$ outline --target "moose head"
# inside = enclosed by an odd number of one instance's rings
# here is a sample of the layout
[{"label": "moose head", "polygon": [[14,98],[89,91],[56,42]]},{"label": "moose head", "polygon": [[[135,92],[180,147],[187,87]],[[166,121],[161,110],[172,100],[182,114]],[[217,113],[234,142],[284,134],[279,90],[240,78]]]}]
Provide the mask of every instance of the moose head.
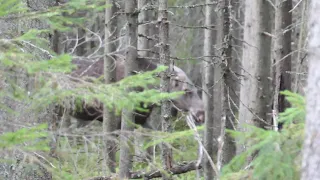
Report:
[{"label": "moose head", "polygon": [[189,113],[197,123],[203,123],[204,121],[204,106],[202,101],[197,92],[197,89],[191,81],[183,70],[175,66],[174,65],[172,75],[170,79],[170,92],[180,91],[184,91],[184,94],[177,98],[172,100],[174,106],[177,110],[181,110]]}]

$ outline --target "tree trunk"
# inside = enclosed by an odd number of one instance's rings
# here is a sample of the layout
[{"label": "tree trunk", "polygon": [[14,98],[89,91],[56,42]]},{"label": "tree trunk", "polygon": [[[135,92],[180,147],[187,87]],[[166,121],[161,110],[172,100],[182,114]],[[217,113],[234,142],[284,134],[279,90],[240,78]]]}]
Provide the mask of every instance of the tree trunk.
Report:
[{"label": "tree trunk", "polygon": [[[275,57],[274,55],[275,63],[275,80],[274,78],[275,86],[273,108],[276,114],[285,110],[285,108],[289,107],[289,103],[285,101],[284,95],[280,95],[279,92],[285,90],[291,90],[291,76],[289,72],[291,71],[291,55],[287,55],[291,52],[291,30],[287,30],[292,23],[292,14],[289,12],[292,8],[292,0],[288,0],[284,1],[280,0],[276,0],[275,26],[275,30],[277,37],[275,44]],[[279,128],[275,120],[276,125],[274,123],[275,128]]]},{"label": "tree trunk", "polygon": [[292,75],[294,80],[293,88],[293,92],[298,93],[304,94],[304,90],[303,89],[305,86],[307,79],[301,74],[306,73],[307,66],[306,68],[305,57],[307,56],[307,52],[304,50],[306,46],[308,33],[307,26],[307,22],[309,14],[310,0],[305,0],[301,2],[301,13],[298,21],[300,22],[298,28],[299,29],[297,33],[296,32],[297,39],[295,43],[296,43],[297,52],[295,55],[296,59],[294,62],[295,66],[294,75]]},{"label": "tree trunk", "polygon": [[[204,169],[204,173],[205,179],[213,179],[215,175],[214,171],[212,166],[211,168],[210,158],[213,159],[215,153],[214,146],[213,140],[214,136],[214,117],[213,113],[214,108],[213,103],[214,103],[213,94],[214,76],[213,67],[213,57],[214,53],[212,44],[216,42],[216,38],[213,34],[214,31],[210,29],[204,29],[204,55],[205,59],[203,63],[202,83],[203,89],[206,93],[202,93],[202,98],[204,102],[205,106],[205,123],[204,142],[204,146],[210,156],[211,157],[205,156],[203,164]],[[213,9],[212,5],[207,5],[205,12],[205,27],[213,27],[214,22]],[[212,0],[206,0],[206,3],[212,3]]]},{"label": "tree trunk", "polygon": [[[158,14],[159,32],[159,48],[160,64],[168,67],[167,71],[162,72],[161,75],[160,88],[161,92],[169,92],[170,80],[170,75],[172,71],[172,67],[173,63],[169,58],[170,52],[168,41],[169,35],[169,23],[168,21],[167,0],[159,0],[159,10]],[[163,101],[161,107],[161,113],[162,131],[166,132],[171,130],[171,125],[170,121],[171,115],[171,105],[170,101]],[[164,142],[162,145],[162,157],[164,169],[168,171],[172,168],[172,163],[173,159],[172,154],[172,150]],[[169,179],[168,174],[163,174],[163,179]]]},{"label": "tree trunk", "polygon": [[[143,23],[148,22],[148,12],[146,7],[151,3],[147,0],[138,0],[138,8],[140,12],[139,14],[138,21],[140,25],[138,27],[138,56],[143,58],[147,58],[149,57],[149,53],[150,47],[148,36],[149,36],[149,25],[147,24],[140,24]],[[147,153],[142,152],[143,148],[141,146],[146,139],[143,135],[136,135],[135,137],[136,147],[138,146],[140,148],[136,148],[136,152],[135,154],[139,157],[144,157],[146,154],[146,158],[151,159],[153,154],[153,148],[154,150],[154,146],[147,148]],[[153,122],[152,118],[158,118],[157,120],[159,119],[160,115],[159,113],[154,113],[155,108],[153,108],[151,114],[152,112],[152,116],[150,113],[149,120],[151,122]]]},{"label": "tree trunk", "polygon": [[[64,53],[65,48],[65,44],[63,42],[64,33],[61,32],[57,29],[55,29],[52,36],[51,46],[53,51],[58,54],[60,54]],[[59,6],[65,3],[63,0],[55,0],[55,6]],[[62,13],[62,16],[66,15],[64,14],[66,13]]]},{"label": "tree trunk", "polygon": [[[231,20],[230,32],[232,33],[232,60],[228,59],[232,62],[227,61],[227,65],[232,68],[228,70],[230,72],[225,72],[225,75],[231,74],[231,77],[224,77],[225,81],[225,87],[224,91],[229,94],[225,96],[225,106],[227,102],[227,111],[225,111],[226,115],[226,129],[237,129],[239,117],[238,115],[239,111],[240,89],[240,79],[237,75],[241,73],[241,67],[243,44],[243,24],[244,18],[242,5],[244,4],[244,0],[231,0],[232,6],[232,10],[233,18]],[[226,164],[233,156],[233,151],[236,145],[228,134],[227,133],[225,139],[224,156],[223,154]],[[230,120],[234,119],[234,125]],[[230,86],[226,84],[231,83]]]},{"label": "tree trunk", "polygon": [[[231,12],[230,12],[234,18],[229,19],[231,20],[230,32],[232,33],[232,50],[233,48],[232,54],[232,58],[233,60],[231,65],[233,73],[236,75],[240,74],[240,68],[242,56],[242,51],[243,29],[242,25],[244,20],[243,9],[241,5],[242,4],[244,4],[243,0],[234,0],[232,1],[231,2]],[[235,93],[231,93],[230,98],[234,101],[234,105],[232,105],[233,109],[237,110],[233,113],[237,115],[239,103],[239,100],[240,80],[238,76],[237,79],[235,83],[234,92]]]},{"label": "tree trunk", "polygon": [[319,122],[320,112],[319,108],[320,100],[320,83],[319,85],[320,77],[320,73],[319,69],[320,65],[320,21],[319,17],[320,11],[320,1],[316,0],[311,0],[310,5],[310,9],[309,32],[310,32],[308,48],[309,56],[309,66],[307,98],[307,106],[306,108],[307,112],[306,119],[305,138],[303,150],[302,169],[302,180],[313,180],[320,179],[320,173],[319,169],[320,159],[320,120]]},{"label": "tree trunk", "polygon": [[[223,92],[224,90],[223,110],[226,116],[225,127],[226,129],[235,130],[235,115],[236,109],[234,105],[229,101],[234,101],[236,98],[236,94],[235,94],[237,86],[237,78],[232,70],[232,65],[236,63],[232,56],[232,38],[230,26],[231,26],[231,21],[230,17],[231,9],[231,5],[229,0],[224,0],[222,7],[222,11],[223,13],[220,19],[222,20],[222,49],[223,54],[222,55],[222,66],[224,74],[223,75],[224,83]],[[221,144],[223,151],[222,164],[226,164],[235,156],[236,152],[236,147],[235,140],[228,133],[224,137],[224,144]],[[223,138],[223,134],[222,135]]]},{"label": "tree trunk", "polygon": [[[232,50],[233,48],[232,54],[232,58],[233,60],[231,65],[232,69],[234,75],[238,75],[241,73],[241,67],[243,44],[243,24],[244,19],[243,8],[244,1],[242,0],[235,0],[231,1],[232,7],[232,12],[231,12],[234,18],[231,19],[231,25],[230,30],[232,34]],[[239,109],[240,87],[240,80],[239,76],[237,76],[236,82],[234,82],[235,87],[234,85],[233,93],[230,93],[230,97],[233,102],[231,102],[231,109],[236,110],[232,112],[234,115],[238,114]],[[238,120],[238,116],[236,116],[237,121]]]},{"label": "tree trunk", "polygon": [[[270,97],[270,67],[271,61],[270,57],[271,51],[271,37],[267,34],[270,34],[272,25],[271,22],[271,8],[270,3],[266,0],[256,1],[258,0],[245,0],[245,10],[244,43],[242,69],[242,76],[240,95],[240,107],[239,116],[240,130],[246,131],[241,125],[250,124],[262,128],[272,125],[268,121],[267,113],[270,113],[270,107],[269,103]],[[239,151],[244,150],[243,147],[239,147]]]},{"label": "tree trunk", "polygon": [[[115,41],[118,35],[117,26],[117,18],[113,16],[115,15],[117,9],[115,5],[115,0],[107,0],[105,5],[112,4],[112,7],[106,8],[105,13],[105,46],[104,69],[104,79],[106,84],[114,83],[116,79],[116,75],[115,66],[116,60],[114,56],[108,55],[111,53],[116,51],[116,45]],[[103,130],[105,134],[105,139],[104,139],[106,151],[105,152],[105,157],[107,161],[107,165],[109,169],[109,171],[115,173],[116,163],[116,147],[115,149],[116,143],[112,140],[108,140],[111,132],[116,131],[118,124],[117,118],[115,116],[113,109],[109,109],[106,107],[104,107],[103,122]]]},{"label": "tree trunk", "polygon": [[[126,62],[125,75],[128,76],[133,75],[134,71],[137,70],[137,61],[136,63],[137,57],[137,15],[139,15],[135,12],[137,5],[136,0],[126,0],[125,3],[125,10],[127,21],[127,35],[126,33],[127,43]],[[133,112],[133,107],[130,109],[123,109],[121,123],[121,127],[120,152],[120,179],[128,178],[130,174],[130,171],[132,167],[132,151],[130,150],[132,139],[128,133],[132,132],[133,128],[132,122],[134,118]]]},{"label": "tree trunk", "polygon": [[[158,59],[159,59],[159,53],[158,55],[159,49],[157,46],[155,46],[159,41],[159,29],[157,28],[157,24],[153,23],[152,23],[148,25],[149,33],[149,38],[150,36],[152,40],[149,40],[149,46],[151,51],[155,53],[149,53],[150,56],[156,59]],[[154,22],[156,21],[158,16],[158,12],[156,11],[149,11],[148,14],[148,21],[152,21]],[[158,6],[158,0],[149,0],[150,5],[155,6],[155,7]],[[157,61],[156,63],[159,63],[158,60]]]},{"label": "tree trunk", "polygon": [[77,30],[78,39],[77,42],[78,40],[78,45],[76,49],[76,55],[79,56],[84,56],[86,52],[86,33],[85,29],[84,29],[80,27]]},{"label": "tree trunk", "polygon": [[[139,36],[138,41],[138,50],[142,50],[144,51],[139,51],[138,54],[141,57],[148,57],[148,51],[146,51],[148,48],[148,39],[146,38],[148,35],[148,25],[143,24],[138,26],[138,32]],[[147,22],[148,20],[148,13],[145,7],[147,4],[148,6],[148,1],[146,0],[138,0],[138,9],[140,10],[139,17],[139,23],[143,22]]]}]

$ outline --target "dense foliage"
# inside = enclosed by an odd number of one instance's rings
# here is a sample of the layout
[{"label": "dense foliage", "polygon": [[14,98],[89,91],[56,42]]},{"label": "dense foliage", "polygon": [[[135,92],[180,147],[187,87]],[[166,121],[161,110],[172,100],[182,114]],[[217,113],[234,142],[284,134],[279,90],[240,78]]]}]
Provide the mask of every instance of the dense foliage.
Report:
[{"label": "dense foliage", "polygon": [[[71,31],[73,27],[81,26],[85,19],[78,18],[71,16],[76,12],[82,10],[88,10],[96,12],[103,10],[106,6],[97,5],[105,3],[102,1],[85,1],[73,0],[60,6],[54,6],[48,9],[41,11],[33,11],[27,7],[23,2],[15,0],[5,1],[0,0],[0,6],[1,12],[0,17],[2,20],[23,21],[28,21],[36,19],[47,23],[51,26],[47,29],[28,29],[20,34],[12,34],[0,37],[0,105],[2,112],[19,116],[19,112],[5,104],[9,101],[22,104],[27,104],[25,111],[28,113],[33,113],[45,110],[51,105],[56,104],[64,104],[68,99],[75,103],[84,101],[89,104],[94,103],[98,100],[111,108],[114,107],[118,112],[124,108],[131,108],[143,102],[147,105],[150,103],[158,103],[162,100],[176,97],[182,92],[168,93],[161,93],[156,89],[149,89],[150,85],[157,86],[159,83],[158,74],[167,68],[162,66],[153,71],[137,74],[124,79],[116,83],[107,85],[98,79],[91,81],[85,81],[78,79],[71,78],[68,74],[74,67],[71,63],[73,55],[67,54],[56,55],[51,49],[48,34],[53,34],[55,29],[61,32]],[[54,172],[53,177],[60,179],[71,179],[89,177],[97,174],[101,169],[98,171],[87,172],[89,165],[91,170],[95,163],[99,161],[100,156],[92,156],[91,153],[103,150],[100,146],[101,142],[93,140],[91,143],[93,152],[90,152],[90,148],[82,144],[80,146],[70,146],[68,136],[62,138],[59,147],[61,157],[60,161],[49,158],[51,163],[46,167],[50,172]],[[0,147],[7,152],[11,150],[19,149],[29,156],[34,156],[28,152],[34,151],[48,151],[50,135],[47,130],[47,125],[34,126],[31,122],[27,127],[21,129],[14,132],[5,133],[0,136]],[[87,154],[80,157],[79,160],[73,160],[73,151],[77,152],[85,147]],[[18,83],[20,77],[32,80],[32,88],[26,89],[24,84]],[[142,92],[125,92],[129,88],[134,88],[137,87],[142,87],[146,90]],[[87,160],[83,165],[80,161],[89,157],[91,157],[92,164]],[[82,166],[83,168],[82,173],[78,173]],[[69,152],[67,156],[63,156],[65,152]],[[12,162],[16,162],[13,157]],[[75,172],[76,177],[72,176]],[[70,164],[79,164],[74,166]]]},{"label": "dense foliage", "polygon": [[[287,91],[285,91],[286,99],[291,103],[291,107],[286,109],[284,113],[280,113],[279,122],[284,123],[281,131],[264,130],[264,129],[248,126],[249,132],[241,132],[231,131],[229,132],[240,141],[238,143],[245,145],[247,148],[245,152],[233,158],[233,159],[229,164],[224,167],[222,179],[300,179],[300,175],[301,153],[303,142],[305,110],[305,101],[303,96]],[[256,156],[248,166],[247,161],[252,154]]]}]

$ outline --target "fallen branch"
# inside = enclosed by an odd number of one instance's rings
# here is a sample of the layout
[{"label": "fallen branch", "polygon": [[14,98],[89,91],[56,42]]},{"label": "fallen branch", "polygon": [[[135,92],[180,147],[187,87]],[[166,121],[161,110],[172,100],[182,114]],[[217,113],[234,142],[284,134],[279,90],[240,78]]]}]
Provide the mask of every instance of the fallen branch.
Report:
[{"label": "fallen branch", "polygon": [[99,177],[94,177],[87,180],[113,180],[116,178],[114,177],[110,177],[112,176],[108,177],[106,176],[103,176]]},{"label": "fallen branch", "polygon": [[[176,175],[186,173],[190,171],[196,170],[202,168],[201,163],[197,168],[197,161],[191,161],[191,162],[175,165],[170,169],[170,172],[172,175]],[[141,171],[137,172],[131,172],[131,175],[130,179],[140,179],[142,178],[146,179],[150,179],[162,177],[161,171],[159,170],[151,170],[153,171],[145,172]],[[103,176],[99,177],[94,177],[87,180],[112,180],[118,178],[116,177],[106,176]]]},{"label": "fallen branch", "polygon": [[[200,164],[197,168],[197,161],[193,161],[191,162],[179,165],[176,165],[171,168],[170,171],[171,174],[174,175],[182,174],[187,172],[202,168],[202,166]],[[161,171],[159,170],[154,170],[146,173],[144,172],[132,172],[131,175],[131,179],[139,179],[141,178],[150,179],[162,177]]]},{"label": "fallen branch", "polygon": [[202,154],[205,153],[208,158],[210,164],[214,171],[215,171],[216,175],[220,176],[219,175],[219,171],[217,167],[214,163],[212,159],[202,143],[200,136],[196,129],[196,127],[194,121],[192,121],[191,117],[189,116],[191,115],[187,116],[187,123],[191,130],[192,129],[193,129],[195,133],[195,138],[198,142],[199,148],[199,158],[197,164],[200,165],[202,157]]}]

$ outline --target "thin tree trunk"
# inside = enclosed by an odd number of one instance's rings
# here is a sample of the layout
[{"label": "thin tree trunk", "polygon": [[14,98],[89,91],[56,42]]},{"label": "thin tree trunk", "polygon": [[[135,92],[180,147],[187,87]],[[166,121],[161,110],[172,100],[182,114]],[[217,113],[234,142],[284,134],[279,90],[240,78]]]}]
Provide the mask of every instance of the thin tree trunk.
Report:
[{"label": "thin tree trunk", "polygon": [[[138,56],[143,58],[147,58],[149,55],[149,41],[147,37],[149,36],[149,28],[148,30],[149,25],[145,24],[140,24],[138,27]],[[140,23],[149,21],[148,20],[148,12],[146,7],[151,3],[147,0],[138,0],[138,8],[140,11],[138,19],[139,24]],[[143,157],[144,152],[140,151],[144,148],[140,148],[140,146],[146,138],[141,135],[136,135],[135,138],[135,142],[137,143],[136,147],[139,146],[139,148],[136,148],[136,155],[138,152],[138,156]],[[147,148],[147,152],[146,154],[147,158],[152,158],[153,150],[153,146]],[[150,118],[157,118],[154,116],[160,116],[159,112],[158,114],[152,113],[149,117],[150,122],[154,121]],[[154,107],[152,111],[154,111]]]},{"label": "thin tree trunk", "polygon": [[[146,38],[148,35],[148,25],[143,25],[143,24],[138,26],[138,34],[141,35],[138,39],[138,50],[142,50],[144,51],[139,51],[138,54],[141,57],[148,57],[148,51],[146,51],[148,48],[148,39]],[[148,13],[145,7],[148,3],[148,1],[146,0],[138,0],[138,9],[140,10],[139,17],[139,23],[143,22],[147,22],[148,20]]]},{"label": "thin tree trunk", "polygon": [[82,56],[85,55],[86,51],[86,31],[82,28],[79,27],[77,31],[78,35],[78,44],[80,44],[76,49],[76,53],[78,56]]},{"label": "thin tree trunk", "polygon": [[307,21],[309,10],[308,12],[309,4],[309,0],[305,0],[302,2],[301,17],[299,27],[299,36],[297,44],[297,49],[298,51],[296,56],[295,67],[295,71],[293,88],[293,92],[298,93],[303,93],[303,89],[302,91],[303,86],[304,78],[301,77],[301,73],[303,66],[303,57],[306,53],[304,50],[304,49],[306,42],[308,32],[307,31]]},{"label": "thin tree trunk", "polygon": [[[210,180],[214,178],[215,174],[211,166],[210,162],[210,158],[213,159],[213,155],[215,154],[214,147],[213,139],[214,135],[214,117],[213,112],[214,109],[213,102],[214,104],[213,93],[214,76],[212,63],[213,59],[212,57],[214,54],[213,47],[213,43],[216,42],[216,38],[213,34],[213,30],[209,29],[204,29],[204,55],[205,59],[203,62],[202,82],[203,90],[208,93],[202,93],[202,97],[205,105],[205,123],[204,142],[204,146],[210,157],[206,156],[204,158],[204,173],[205,179]],[[214,23],[213,8],[211,5],[207,5],[205,12],[205,27],[211,27]],[[206,4],[212,3],[212,0],[206,0]]]},{"label": "thin tree trunk", "polygon": [[[275,26],[275,30],[277,37],[275,44],[275,74],[275,92],[274,96],[273,109],[276,114],[285,110],[285,108],[289,107],[289,103],[285,101],[284,95],[280,95],[279,92],[285,90],[291,90],[291,76],[289,73],[291,70],[291,55],[287,55],[291,52],[291,30],[287,30],[292,23],[292,14],[289,12],[292,8],[292,0],[288,0],[284,1],[280,0],[276,0]],[[274,125],[277,130],[277,122],[276,120]]]},{"label": "thin tree trunk", "polygon": [[[114,83],[116,79],[116,75],[115,66],[116,60],[114,56],[108,55],[116,50],[116,44],[114,43],[117,38],[118,33],[117,28],[117,18],[114,16],[116,12],[115,0],[106,0],[106,5],[112,4],[112,7],[106,8],[105,13],[105,52],[106,56],[104,58],[104,79],[106,84]],[[106,151],[105,152],[105,156],[110,173],[111,172],[115,173],[116,163],[116,150],[115,146],[116,146],[115,142],[111,140],[108,140],[108,136],[117,128],[118,124],[117,119],[112,109],[108,109],[107,107],[104,107],[103,122],[103,130],[106,134],[104,139]]]},{"label": "thin tree trunk", "polygon": [[[231,19],[231,25],[230,30],[232,34],[232,50],[233,48],[232,54],[232,58],[233,60],[231,66],[235,76],[241,73],[241,67],[240,69],[242,57],[243,43],[243,27],[244,17],[242,5],[244,4],[244,0],[232,0],[231,3],[232,12],[230,12],[234,18]],[[231,105],[231,109],[236,110],[232,112],[234,113],[232,114],[238,114],[239,107],[240,89],[240,79],[241,78],[237,77],[233,91],[235,91],[229,96],[231,97],[233,102],[229,102],[233,105]],[[238,119],[237,116],[236,119]]]},{"label": "thin tree trunk", "polygon": [[57,30],[54,30],[53,36],[52,39],[52,49],[55,53],[60,54],[62,54],[65,48],[63,44],[61,43],[62,41],[62,36],[63,34]]},{"label": "thin tree trunk", "polygon": [[[160,86],[161,92],[169,92],[170,80],[170,75],[172,71],[172,67],[173,63],[169,57],[170,53],[169,44],[168,37],[169,39],[169,30],[168,13],[167,8],[168,4],[167,0],[159,0],[159,10],[158,14],[159,28],[159,42],[160,40],[159,46],[160,64],[169,67],[166,71],[161,73],[161,77]],[[162,131],[166,132],[171,130],[170,117],[171,119],[171,105],[170,101],[163,101],[161,107],[161,113]],[[173,159],[172,154],[172,150],[164,142],[162,145],[162,158],[164,169],[168,171],[172,168]],[[171,179],[167,174],[163,174],[163,179]]]},{"label": "thin tree trunk", "polygon": [[[232,33],[232,44],[233,48],[232,55],[232,60],[231,64],[227,63],[231,67],[233,79],[233,86],[228,86],[228,89],[224,89],[224,91],[228,91],[228,95],[224,97],[228,104],[229,111],[234,119],[235,124],[232,124],[232,121],[229,121],[230,114],[226,113],[226,129],[237,129],[239,117],[238,116],[239,112],[240,90],[240,79],[237,75],[241,73],[242,49],[243,51],[243,24],[244,18],[242,5],[244,4],[244,0],[232,0],[232,12],[233,16],[230,29]],[[229,153],[228,150],[232,151],[232,140],[227,138],[229,138],[227,133],[226,136],[225,149],[230,145],[230,149],[226,150],[224,156],[225,156]],[[226,157],[225,160],[227,162],[232,158]],[[235,146],[236,150],[237,155],[237,149]]]},{"label": "thin tree trunk", "polygon": [[[267,119],[271,109],[269,104],[270,94],[270,67],[271,61],[270,57],[271,51],[271,37],[267,34],[270,34],[272,25],[271,24],[271,6],[267,0],[263,0],[259,1],[255,0],[245,0],[245,16],[244,43],[242,69],[242,76],[240,95],[239,128],[244,131],[246,131],[242,125],[249,124],[262,128],[264,128],[271,125],[271,124]],[[239,147],[240,153],[243,149],[243,147]]]},{"label": "thin tree trunk", "polygon": [[320,73],[319,69],[320,65],[320,21],[319,17],[320,11],[320,1],[316,0],[311,0],[310,5],[310,9],[309,32],[310,32],[308,48],[309,58],[309,66],[307,100],[307,113],[306,117],[305,138],[303,150],[302,169],[302,180],[315,180],[320,179],[320,173],[319,169],[320,159],[320,123],[319,119],[320,115],[320,111],[319,107],[320,101],[320,83],[319,85],[320,77]]},{"label": "thin tree trunk", "polygon": [[[48,119],[45,120],[48,122],[48,131],[52,133],[50,133],[52,139],[51,139],[49,143],[50,149],[49,156],[56,158],[58,157],[57,152],[58,145],[59,139],[58,135],[54,132],[58,132],[58,122],[60,121],[54,112],[54,105],[50,105],[48,109],[49,110],[47,115]],[[59,30],[55,30],[52,38],[52,46],[51,46],[55,53],[60,54],[64,51],[60,48],[63,47],[61,43],[61,35],[63,35],[57,31]],[[64,127],[68,127],[70,122],[69,118],[65,116],[64,115],[61,124]],[[34,1],[30,7],[41,7],[43,2],[39,1]],[[29,23],[34,25],[28,27],[31,29],[34,28],[36,29],[40,29],[44,27],[38,27],[38,23],[35,23],[31,20]],[[51,5],[57,6],[61,3],[59,2],[61,1],[57,0],[54,3],[49,1]],[[27,85],[27,88],[29,92],[30,90],[28,87],[32,87],[30,80]],[[22,30],[18,30],[21,32],[25,31],[26,33],[26,29]],[[28,120],[21,116],[23,119],[27,121]],[[27,74],[26,77],[31,78]],[[35,8],[34,10],[35,12],[37,8]],[[32,52],[36,54],[36,51]],[[43,22],[43,24],[47,24],[45,23]]]},{"label": "thin tree trunk", "polygon": [[[242,4],[244,4],[243,0],[232,0],[231,3],[231,13],[233,18],[230,19],[231,22],[230,31],[232,34],[232,50],[233,48],[232,54],[232,58],[233,60],[231,65],[232,69],[235,74],[240,74],[240,68],[242,56],[243,29],[243,24],[244,18]],[[238,77],[237,81],[238,80],[235,84],[234,94],[232,92],[230,97],[231,97],[234,102],[234,106],[238,106],[232,108],[236,108],[237,111],[232,112],[236,114],[238,110],[239,102],[240,79]]]},{"label": "thin tree trunk", "polygon": [[[158,25],[154,23],[152,23],[148,25],[149,32],[149,36],[153,39],[151,40],[149,40],[149,46],[151,51],[157,53],[149,53],[150,56],[156,59],[159,59],[159,53],[158,55],[159,49],[157,46],[155,46],[159,41],[159,30],[156,25]],[[156,11],[149,11],[148,14],[148,21],[156,21],[158,16],[158,12]],[[153,6],[157,6],[157,0],[149,0],[151,5]],[[158,63],[160,62],[155,62]]]},{"label": "thin tree trunk", "polygon": [[[230,27],[231,25],[230,15],[231,11],[231,4],[230,0],[224,0],[224,3],[222,7],[222,11],[223,13],[221,18],[223,26],[222,31],[223,29],[222,42],[222,53],[223,51],[222,58],[223,64],[222,64],[224,75],[223,73],[224,85],[223,89],[224,95],[223,109],[225,113],[226,117],[225,128],[235,130],[235,117],[233,113],[236,111],[235,105],[234,107],[230,101],[235,100],[235,93],[237,85],[237,78],[232,71],[232,65],[235,64],[234,60],[232,57],[232,36]],[[227,133],[224,138],[224,144],[221,144],[223,149],[223,153],[222,164],[226,164],[235,156],[236,152],[236,147],[235,140]]]},{"label": "thin tree trunk", "polygon": [[[135,12],[137,5],[136,0],[126,0],[125,3],[125,10],[127,21],[127,35],[126,33],[127,43],[126,62],[125,75],[128,76],[133,75],[134,71],[137,70],[137,61],[136,63],[137,57],[137,15],[139,15]],[[129,150],[133,141],[129,133],[133,131],[133,125],[131,124],[134,118],[132,111],[133,107],[130,109],[123,109],[122,115],[121,126],[121,131],[120,158],[120,179],[128,178],[130,174],[130,171],[132,167],[132,151]]]},{"label": "thin tree trunk", "polygon": [[[54,30],[52,40],[52,49],[55,53],[59,55],[63,53],[64,53],[65,48],[66,48],[64,43],[63,42],[65,33],[64,35],[64,33],[59,31],[60,30]],[[60,126],[65,129],[69,128],[71,125],[71,117],[67,109],[63,114],[63,115],[60,122]],[[58,6],[64,3],[62,0],[56,0],[55,5],[56,6]],[[58,137],[56,137],[56,141],[58,142]],[[63,12],[62,15],[65,15]]]}]

